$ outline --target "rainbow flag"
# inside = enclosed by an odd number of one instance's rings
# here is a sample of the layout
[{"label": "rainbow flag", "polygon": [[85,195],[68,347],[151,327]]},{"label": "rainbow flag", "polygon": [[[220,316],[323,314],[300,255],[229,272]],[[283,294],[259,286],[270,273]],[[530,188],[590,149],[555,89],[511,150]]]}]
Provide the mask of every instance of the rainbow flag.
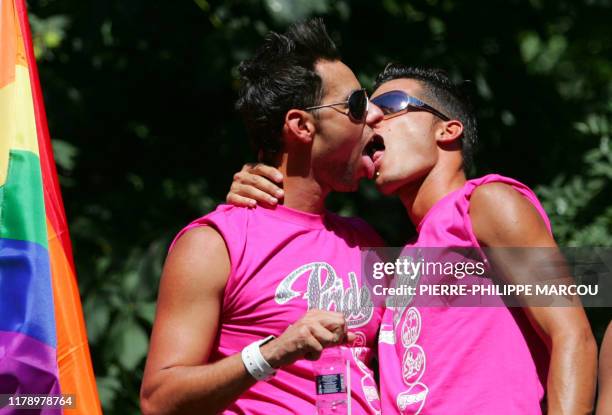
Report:
[{"label": "rainbow flag", "polygon": [[[74,409],[42,409],[43,414],[80,414],[95,415],[101,413],[90,357],[67,225],[52,152],[24,0],[0,0],[0,394],[75,394]],[[6,407],[0,409],[0,413],[31,413]]]}]

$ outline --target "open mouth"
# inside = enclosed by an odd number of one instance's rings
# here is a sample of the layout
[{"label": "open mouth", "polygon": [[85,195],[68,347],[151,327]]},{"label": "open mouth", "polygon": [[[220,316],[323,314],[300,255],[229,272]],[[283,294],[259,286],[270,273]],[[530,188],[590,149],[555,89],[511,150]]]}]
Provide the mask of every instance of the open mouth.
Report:
[{"label": "open mouth", "polygon": [[381,158],[384,153],[385,147],[383,138],[379,135],[376,134],[371,137],[370,141],[366,145],[362,153],[362,158],[363,162],[366,167],[367,171],[367,177],[371,179],[375,176]]},{"label": "open mouth", "polygon": [[375,134],[366,145],[364,149],[363,154],[368,156],[374,160],[374,155],[378,152],[383,152],[385,149],[384,140],[382,136]]}]

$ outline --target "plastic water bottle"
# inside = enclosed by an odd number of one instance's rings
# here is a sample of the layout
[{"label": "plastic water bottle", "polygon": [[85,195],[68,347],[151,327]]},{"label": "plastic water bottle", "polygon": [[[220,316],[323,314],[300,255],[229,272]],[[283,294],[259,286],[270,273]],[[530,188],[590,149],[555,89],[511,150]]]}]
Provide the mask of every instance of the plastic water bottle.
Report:
[{"label": "plastic water bottle", "polygon": [[316,383],[316,400],[317,414],[322,415],[328,415],[347,414],[347,398],[345,377],[346,365],[346,360],[340,347],[333,347],[324,349],[319,359],[313,363]]}]

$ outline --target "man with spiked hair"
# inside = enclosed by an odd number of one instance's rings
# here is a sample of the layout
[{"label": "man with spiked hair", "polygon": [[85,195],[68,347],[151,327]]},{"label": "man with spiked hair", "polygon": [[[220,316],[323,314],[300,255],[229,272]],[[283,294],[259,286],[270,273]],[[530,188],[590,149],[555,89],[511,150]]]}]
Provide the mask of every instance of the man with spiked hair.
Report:
[{"label": "man with spiked hair", "polygon": [[361,281],[360,247],[380,244],[380,237],[360,219],[340,217],[325,210],[325,198],[333,191],[355,191],[361,178],[373,178],[374,164],[364,150],[375,134],[372,128],[383,118],[380,110],[371,104],[352,71],[341,60],[320,19],[293,25],[285,34],[270,33],[254,57],[239,66],[243,85],[237,105],[244,117],[256,151],[285,177],[283,206],[246,208],[224,205],[192,223],[178,234],[170,249],[161,280],[156,317],[141,392],[141,406],[144,414],[238,413],[259,414],[312,414],[316,411],[314,374],[311,360],[316,360],[326,347],[338,347],[349,365],[346,383],[352,384],[348,404],[353,414],[380,414],[380,402],[370,363],[383,310],[375,308]]}]

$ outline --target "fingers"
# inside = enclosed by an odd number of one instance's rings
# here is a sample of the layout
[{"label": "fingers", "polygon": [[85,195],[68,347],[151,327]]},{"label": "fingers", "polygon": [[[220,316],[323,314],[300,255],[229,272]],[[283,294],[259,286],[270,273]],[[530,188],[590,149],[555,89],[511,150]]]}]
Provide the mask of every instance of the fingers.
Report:
[{"label": "fingers", "polygon": [[318,340],[313,336],[309,336],[305,341],[306,351],[304,354],[304,358],[311,361],[318,360],[324,348]]},{"label": "fingers", "polygon": [[226,203],[229,204],[240,207],[246,207],[253,208],[258,203],[254,200],[231,192],[226,195]]},{"label": "fingers", "polygon": [[258,203],[275,206],[278,202],[278,199],[284,196],[283,190],[270,180],[276,180],[280,178],[282,182],[282,174],[272,167],[261,164],[245,164],[240,172],[234,175],[232,184],[229,192],[226,197],[227,203],[243,207],[253,207]]},{"label": "fingers", "polygon": [[282,173],[277,169],[273,167],[260,163],[254,164],[247,164],[243,167],[243,171],[267,178],[271,181],[277,183],[282,183],[283,177]]},{"label": "fingers", "polygon": [[282,189],[268,179],[259,175],[254,175],[252,174],[244,178],[243,184],[251,186],[263,192],[272,197],[281,198],[284,194]]},{"label": "fingers", "polygon": [[340,335],[346,334],[347,328],[346,324],[346,320],[343,314],[338,312],[334,312],[318,311],[317,320],[321,325],[327,329]]},{"label": "fingers", "polygon": [[319,359],[324,348],[341,345],[347,343],[351,343],[355,340],[356,336],[354,333],[344,333],[344,331],[331,331],[319,324],[313,324],[309,326],[312,336],[309,336],[307,340],[308,350],[304,354],[304,359],[313,361]]},{"label": "fingers", "polygon": [[334,334],[336,339],[331,345],[340,344],[347,342],[351,342],[355,340],[355,335],[349,332],[347,322],[343,314],[339,312],[335,312],[316,310],[310,310],[304,319],[311,318],[319,325],[328,331]]},{"label": "fingers", "polygon": [[250,200],[256,203],[260,203],[274,205],[278,204],[278,199],[274,197],[252,185],[234,182],[232,185],[227,197],[228,202],[232,196],[236,195]]},{"label": "fingers", "polygon": [[270,357],[269,363],[278,367],[292,363],[301,358],[305,358],[309,360],[318,360],[324,348],[344,344],[355,340],[355,334],[348,332],[348,326],[343,313],[318,310],[309,310],[299,321],[289,326],[281,336],[264,346],[266,354]]},{"label": "fingers", "polygon": [[349,332],[345,335],[332,332],[319,325],[314,325],[310,327],[312,334],[312,336],[307,339],[308,351],[304,353],[304,359],[314,361],[319,359],[324,349],[330,347],[352,343],[356,338],[356,334]]},{"label": "fingers", "polygon": [[310,326],[311,335],[312,334],[320,344],[323,347],[338,345],[342,343],[344,339],[344,333],[340,333],[328,330],[319,324],[314,324]]}]

